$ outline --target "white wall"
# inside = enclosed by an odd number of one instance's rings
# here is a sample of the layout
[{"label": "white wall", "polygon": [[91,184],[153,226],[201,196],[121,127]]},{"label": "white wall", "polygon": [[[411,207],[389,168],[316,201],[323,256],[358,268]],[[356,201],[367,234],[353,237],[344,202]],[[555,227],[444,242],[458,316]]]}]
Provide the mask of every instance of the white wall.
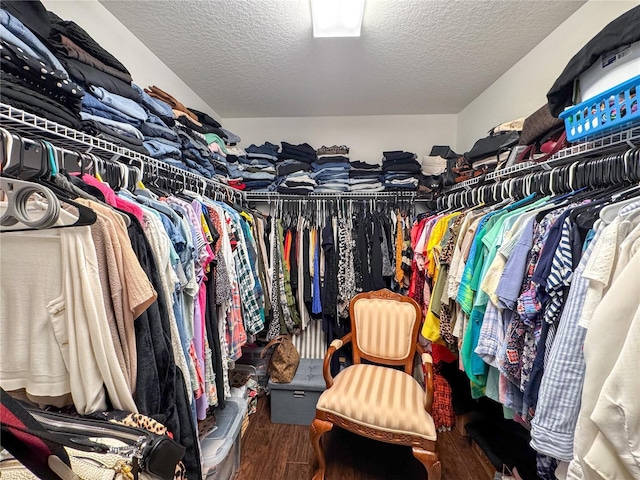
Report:
[{"label": "white wall", "polygon": [[[144,88],[154,84],[169,93],[185,105],[200,110],[220,119],[219,115],[148,48],[97,0],[41,0],[45,7],[65,20],[72,20],[84,29],[104,48],[120,60],[130,72],[135,83]],[[149,8],[153,8],[153,4],[149,1]],[[180,34],[177,32],[167,32],[171,34]]]},{"label": "white wall", "polygon": [[488,130],[498,124],[518,118],[527,116],[546,103],[546,94],[565,67],[568,62],[588,41],[611,21],[640,3],[639,1],[591,0],[578,10],[472,102],[458,115],[457,134],[457,145],[461,152],[468,151],[476,140],[486,135]]},{"label": "white wall", "polygon": [[383,150],[403,150],[417,153],[420,159],[423,155],[428,155],[433,145],[451,145],[455,150],[456,132],[456,115],[388,115],[383,116],[311,117],[245,118],[227,118],[223,120],[224,127],[237,134],[242,138],[242,146],[247,146],[253,143],[261,144],[267,141],[274,143],[285,141],[292,143],[306,142],[315,148],[337,144],[350,146],[350,158],[377,163],[381,161]]}]

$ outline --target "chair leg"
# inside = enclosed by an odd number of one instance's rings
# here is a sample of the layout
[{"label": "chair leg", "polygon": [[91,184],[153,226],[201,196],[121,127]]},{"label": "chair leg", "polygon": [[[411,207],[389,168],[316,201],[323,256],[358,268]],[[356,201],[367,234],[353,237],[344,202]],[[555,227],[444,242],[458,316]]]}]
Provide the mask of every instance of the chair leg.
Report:
[{"label": "chair leg", "polygon": [[430,451],[417,447],[413,447],[412,449],[414,457],[420,461],[424,466],[428,473],[428,480],[441,480],[441,464],[438,457],[437,453]]},{"label": "chair leg", "polygon": [[324,480],[326,467],[325,455],[321,443],[321,436],[333,428],[333,423],[316,418],[315,418],[310,427],[310,438],[318,460],[319,466],[313,477],[313,480]]}]

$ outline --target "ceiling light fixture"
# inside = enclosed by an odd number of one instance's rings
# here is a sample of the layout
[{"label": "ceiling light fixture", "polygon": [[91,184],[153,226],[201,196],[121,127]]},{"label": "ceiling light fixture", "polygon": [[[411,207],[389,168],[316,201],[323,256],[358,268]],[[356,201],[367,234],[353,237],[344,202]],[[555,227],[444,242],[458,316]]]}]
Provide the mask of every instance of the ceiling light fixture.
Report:
[{"label": "ceiling light fixture", "polygon": [[365,0],[311,0],[313,27],[313,37],[359,37],[361,33],[361,29],[363,17]]}]

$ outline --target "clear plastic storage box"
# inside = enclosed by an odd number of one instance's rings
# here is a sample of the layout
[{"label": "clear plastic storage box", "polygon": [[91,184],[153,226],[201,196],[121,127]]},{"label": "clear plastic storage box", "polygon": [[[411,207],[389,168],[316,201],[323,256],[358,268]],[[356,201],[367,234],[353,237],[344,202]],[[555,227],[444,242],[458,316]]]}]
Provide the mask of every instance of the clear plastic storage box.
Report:
[{"label": "clear plastic storage box", "polygon": [[587,101],[621,84],[629,79],[640,75],[640,41],[632,44],[620,47],[604,54],[588,69],[579,76],[579,85],[581,101]]},{"label": "clear plastic storage box", "polygon": [[270,348],[265,354],[264,358],[261,358],[261,354],[264,348],[256,346],[245,346],[242,347],[242,356],[236,361],[236,365],[252,365],[256,368],[257,381],[261,386],[266,387],[269,379],[268,368],[274,349]]},{"label": "clear plastic storage box", "polygon": [[246,399],[233,397],[226,401],[225,409],[216,411],[216,429],[208,434],[201,442],[203,471],[203,478],[207,480],[231,480],[239,468],[241,451],[241,430],[242,422],[247,410]]}]

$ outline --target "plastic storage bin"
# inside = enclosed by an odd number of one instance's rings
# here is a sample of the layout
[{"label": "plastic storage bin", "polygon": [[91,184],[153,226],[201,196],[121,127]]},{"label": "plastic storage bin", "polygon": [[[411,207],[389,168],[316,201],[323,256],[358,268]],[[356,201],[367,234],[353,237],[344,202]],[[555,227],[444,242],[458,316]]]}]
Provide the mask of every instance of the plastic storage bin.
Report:
[{"label": "plastic storage bin", "polygon": [[629,79],[640,75],[640,42],[636,42],[630,45],[624,46],[604,54],[588,69],[580,75],[578,80],[581,98],[581,100],[586,101],[619,85]]},{"label": "plastic storage bin", "polygon": [[267,352],[264,358],[259,358],[264,348],[256,346],[242,346],[242,356],[236,361],[236,365],[252,365],[255,367],[257,378],[259,385],[266,387],[269,379],[268,368],[274,349],[270,348]]},{"label": "plastic storage bin", "polygon": [[323,359],[301,359],[295,375],[291,383],[284,383],[280,384],[269,381],[268,385],[271,393],[271,423],[278,423],[302,425],[310,425],[315,417],[315,410],[319,397],[326,388],[326,384],[323,375]]},{"label": "plastic storage bin", "polygon": [[240,433],[242,422],[247,410],[246,400],[233,397],[226,401],[226,408],[216,412],[216,429],[207,435],[201,442],[203,474],[203,479],[210,480],[231,480],[240,467],[241,437]]},{"label": "plastic storage bin", "polygon": [[624,127],[634,123],[640,122],[640,113],[638,109],[638,91],[640,91],[640,76],[637,76],[595,97],[583,102],[576,106],[570,107],[559,115],[564,121],[568,140],[572,142],[584,138],[603,134],[617,127]]}]

